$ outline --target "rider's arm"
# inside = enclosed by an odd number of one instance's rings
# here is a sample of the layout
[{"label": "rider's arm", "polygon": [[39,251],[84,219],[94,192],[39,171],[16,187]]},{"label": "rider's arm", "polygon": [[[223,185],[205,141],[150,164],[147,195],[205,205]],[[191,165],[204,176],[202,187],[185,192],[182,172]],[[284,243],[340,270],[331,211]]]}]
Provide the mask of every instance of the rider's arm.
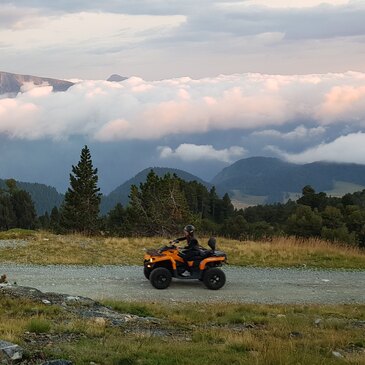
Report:
[{"label": "rider's arm", "polygon": [[188,240],[187,239],[186,237],[180,237],[182,238],[178,238],[170,242],[173,243],[178,243],[184,240]]}]

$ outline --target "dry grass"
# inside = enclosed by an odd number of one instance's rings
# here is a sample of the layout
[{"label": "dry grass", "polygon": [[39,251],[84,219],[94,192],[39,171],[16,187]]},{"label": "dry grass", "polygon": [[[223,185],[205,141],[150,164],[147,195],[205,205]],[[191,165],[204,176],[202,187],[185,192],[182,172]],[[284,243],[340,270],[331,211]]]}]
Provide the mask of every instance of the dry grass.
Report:
[{"label": "dry grass", "polygon": [[[133,313],[137,310],[162,319],[167,325],[165,333],[180,334],[167,336],[154,336],[149,332],[131,332],[127,329],[136,329],[134,324],[119,327],[101,326],[94,323],[89,319],[80,319],[71,317],[51,306],[43,306],[30,302],[0,298],[0,338],[18,343],[37,353],[45,354],[49,357],[71,359],[75,365],[88,365],[92,362],[102,365],[135,364],[159,364],[163,365],[184,364],[209,365],[213,363],[224,365],[238,364],[275,365],[306,364],[365,364],[365,305],[311,306],[202,304],[195,306],[179,303],[157,304],[112,302],[106,303],[120,311]],[[70,342],[68,340],[52,341],[45,348],[44,343],[27,344],[24,340],[25,334],[31,324],[40,320],[48,322],[47,336],[75,333],[79,335]],[[334,351],[339,352],[343,358],[339,359],[332,355]]]},{"label": "dry grass", "polygon": [[360,269],[365,269],[365,251],[355,247],[337,244],[313,238],[307,239],[300,239],[292,237],[280,237],[265,242],[222,240],[220,248],[227,252],[230,264],[239,265],[251,265],[265,267],[306,267]]},{"label": "dry grass", "polygon": [[[168,243],[168,239],[159,237],[147,238],[125,238],[87,237],[80,235],[56,235],[46,232],[36,232],[25,238],[29,244],[15,247],[0,248],[0,260],[9,262],[43,264],[73,264],[94,265],[121,264],[126,265],[141,264],[145,248],[159,247]],[[229,263],[235,265],[245,265],[265,267],[309,267],[328,268],[365,269],[365,251],[355,247],[341,245],[315,239],[300,239],[283,237],[264,242],[241,241],[218,238],[218,249],[223,250],[227,253]],[[206,245],[207,238],[200,239],[201,244]]]}]

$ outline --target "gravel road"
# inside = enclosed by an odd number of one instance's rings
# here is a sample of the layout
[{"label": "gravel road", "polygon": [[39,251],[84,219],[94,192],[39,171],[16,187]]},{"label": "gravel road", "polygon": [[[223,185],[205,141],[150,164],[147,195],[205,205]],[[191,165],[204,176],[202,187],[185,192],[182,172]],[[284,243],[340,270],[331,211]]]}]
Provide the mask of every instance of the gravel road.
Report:
[{"label": "gravel road", "polygon": [[196,280],[184,281],[174,279],[170,287],[165,290],[155,290],[143,276],[142,267],[130,266],[49,266],[0,264],[0,274],[7,273],[10,284],[15,282],[19,285],[33,287],[45,292],[53,292],[84,296],[94,299],[136,300],[158,302],[178,302],[182,301],[259,303],[358,303],[365,304],[365,271],[330,271],[299,269],[248,268],[232,267],[224,267],[227,278],[227,283],[223,288],[217,291],[207,290],[202,283]]}]

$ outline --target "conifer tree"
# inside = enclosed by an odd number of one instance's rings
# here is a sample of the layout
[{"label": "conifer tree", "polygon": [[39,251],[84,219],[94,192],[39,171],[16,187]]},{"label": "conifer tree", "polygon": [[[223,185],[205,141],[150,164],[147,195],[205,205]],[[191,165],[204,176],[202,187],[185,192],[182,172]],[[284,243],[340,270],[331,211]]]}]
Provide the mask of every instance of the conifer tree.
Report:
[{"label": "conifer tree", "polygon": [[36,222],[36,214],[34,204],[29,193],[23,190],[17,189],[16,182],[14,179],[8,179],[6,183],[7,190],[0,191],[0,229],[8,229],[16,227],[27,229],[34,229]]},{"label": "conifer tree", "polygon": [[187,202],[182,187],[182,181],[176,176],[172,176],[168,174],[161,178],[159,177],[151,170],[147,177],[146,182],[141,184],[139,188],[133,185],[131,188],[130,199],[130,206],[127,212],[127,218],[129,222],[133,222],[133,228],[135,233],[146,235],[169,235],[173,232],[177,232],[188,221],[192,221]]},{"label": "conifer tree", "polygon": [[77,166],[72,166],[72,172],[70,175],[70,186],[65,195],[64,203],[61,209],[61,226],[66,229],[83,233],[88,234],[95,232],[98,227],[98,220],[99,208],[101,197],[100,190],[97,186],[98,179],[97,170],[93,168],[90,151],[86,145],[81,151],[80,160]]}]

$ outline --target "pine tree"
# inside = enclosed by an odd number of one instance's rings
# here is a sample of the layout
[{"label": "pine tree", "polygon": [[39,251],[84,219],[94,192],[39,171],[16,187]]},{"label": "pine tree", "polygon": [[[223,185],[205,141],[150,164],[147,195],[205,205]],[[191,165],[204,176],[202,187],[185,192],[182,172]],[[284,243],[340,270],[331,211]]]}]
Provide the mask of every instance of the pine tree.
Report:
[{"label": "pine tree", "polygon": [[83,233],[88,234],[95,232],[98,227],[98,220],[99,208],[101,197],[100,190],[97,186],[98,179],[97,170],[93,168],[90,151],[86,145],[81,151],[80,160],[77,166],[72,166],[72,172],[70,175],[70,186],[65,195],[65,200],[61,210],[61,226],[66,229]]},{"label": "pine tree", "polygon": [[51,230],[57,233],[61,231],[60,226],[60,213],[57,207],[55,206],[54,206],[51,212],[50,217],[50,226]]},{"label": "pine tree", "polygon": [[36,216],[35,207],[30,195],[30,194],[23,190],[18,189],[14,179],[8,179],[6,183],[7,190],[0,191],[0,229],[7,229],[17,227],[27,229],[34,229],[36,222]]},{"label": "pine tree", "polygon": [[127,211],[127,220],[133,223],[133,229],[135,233],[146,235],[170,235],[174,232],[177,232],[187,221],[191,222],[191,216],[182,186],[182,181],[176,176],[172,176],[168,174],[161,178],[159,177],[151,170],[147,177],[146,182],[141,184],[139,188],[135,186],[131,186],[130,201],[130,205]]}]

